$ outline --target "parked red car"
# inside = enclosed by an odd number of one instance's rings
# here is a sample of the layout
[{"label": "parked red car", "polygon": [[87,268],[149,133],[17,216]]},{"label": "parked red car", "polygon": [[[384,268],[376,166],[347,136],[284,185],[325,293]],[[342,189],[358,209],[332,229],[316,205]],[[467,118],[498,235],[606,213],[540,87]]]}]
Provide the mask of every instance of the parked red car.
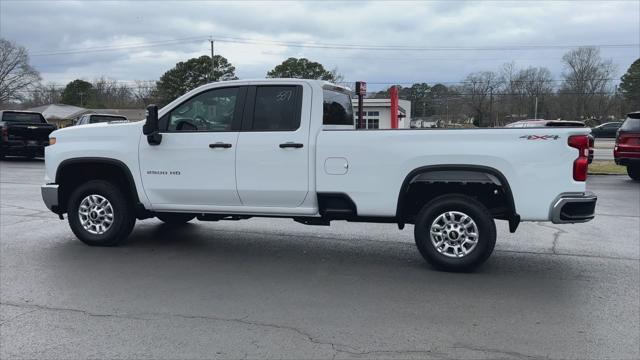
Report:
[{"label": "parked red car", "polygon": [[614,151],[614,157],[616,164],[626,166],[628,175],[633,179],[640,181],[640,111],[629,113],[628,117],[618,131]]}]

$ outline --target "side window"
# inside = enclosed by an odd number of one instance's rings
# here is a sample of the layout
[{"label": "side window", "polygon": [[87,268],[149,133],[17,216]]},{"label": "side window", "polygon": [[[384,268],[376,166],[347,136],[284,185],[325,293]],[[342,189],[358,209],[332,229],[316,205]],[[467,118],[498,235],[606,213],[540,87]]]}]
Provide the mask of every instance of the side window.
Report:
[{"label": "side window", "polygon": [[294,131],[300,127],[300,114],[301,98],[302,92],[300,86],[257,86],[256,91],[253,118],[252,130],[257,131]]},{"label": "side window", "polygon": [[213,89],[202,93],[188,100],[172,110],[169,114],[168,125],[167,130],[175,132],[186,131],[226,131],[231,130],[234,117],[239,90],[239,88],[224,88],[222,89]]},{"label": "side window", "polygon": [[323,125],[354,125],[353,109],[350,96],[346,93],[325,89],[323,92]]}]

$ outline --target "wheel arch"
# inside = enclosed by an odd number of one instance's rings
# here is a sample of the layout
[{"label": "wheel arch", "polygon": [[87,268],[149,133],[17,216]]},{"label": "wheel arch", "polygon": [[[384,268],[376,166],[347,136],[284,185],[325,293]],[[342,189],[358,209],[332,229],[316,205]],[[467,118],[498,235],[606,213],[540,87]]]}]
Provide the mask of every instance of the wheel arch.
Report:
[{"label": "wheel arch", "polygon": [[[71,193],[70,189],[65,189],[65,184],[70,185],[80,180],[87,180],[91,178],[98,179],[107,179],[115,180],[121,185],[126,186],[125,195],[131,199],[137,209],[142,205],[138,193],[135,181],[131,171],[125,163],[117,159],[97,157],[78,157],[64,160],[57,166],[55,177],[55,182],[61,186],[61,192],[59,195],[59,203],[63,208],[63,212],[66,212],[66,203]],[[88,171],[94,171],[95,176],[86,173]]]},{"label": "wheel arch", "polygon": [[511,187],[503,173],[496,169],[488,166],[465,164],[442,164],[440,165],[431,165],[419,167],[411,171],[406,175],[399,192],[397,204],[396,217],[400,228],[404,227],[406,220],[407,196],[412,184],[421,183],[467,184],[485,184],[490,183],[503,189],[507,208],[507,213],[506,218],[509,222],[509,227],[511,232],[515,231],[520,221],[520,217],[517,213]]}]

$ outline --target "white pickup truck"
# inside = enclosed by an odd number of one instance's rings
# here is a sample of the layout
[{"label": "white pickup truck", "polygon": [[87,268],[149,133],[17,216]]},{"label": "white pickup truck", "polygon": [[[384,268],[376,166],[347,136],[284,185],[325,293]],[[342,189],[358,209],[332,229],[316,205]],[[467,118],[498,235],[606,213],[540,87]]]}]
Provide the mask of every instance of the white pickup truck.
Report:
[{"label": "white pickup truck", "polygon": [[214,82],[191,91],[159,110],[150,105],[146,121],[122,124],[104,123],[62,129],[52,132],[46,152],[46,173],[42,193],[45,205],[62,219],[65,212],[74,235],[89,245],[114,246],[127,238],[137,219],[156,217],[168,224],[183,224],[196,218],[202,221],[234,220],[255,217],[286,217],[308,225],[329,225],[331,220],[394,223],[401,229],[407,224],[414,224],[415,240],[421,255],[437,268],[454,271],[469,271],[484,262],[493,251],[496,235],[494,219],[507,220],[513,233],[521,221],[584,222],[593,219],[597,196],[585,191],[588,157],[588,128],[436,129],[356,130],[349,90],[323,81],[290,79]]}]

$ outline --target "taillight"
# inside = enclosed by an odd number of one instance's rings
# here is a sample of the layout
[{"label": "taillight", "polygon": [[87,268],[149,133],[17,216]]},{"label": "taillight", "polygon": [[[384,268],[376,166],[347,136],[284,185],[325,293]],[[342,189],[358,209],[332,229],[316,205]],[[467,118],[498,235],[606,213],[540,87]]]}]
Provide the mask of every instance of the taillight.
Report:
[{"label": "taillight", "polygon": [[586,181],[588,168],[589,144],[589,139],[587,135],[574,135],[569,137],[568,142],[568,146],[578,149],[578,158],[574,161],[573,168],[573,176],[574,180],[579,181]]},{"label": "taillight", "polygon": [[3,126],[1,129],[2,129],[2,137],[4,141],[8,140],[8,127]]}]

